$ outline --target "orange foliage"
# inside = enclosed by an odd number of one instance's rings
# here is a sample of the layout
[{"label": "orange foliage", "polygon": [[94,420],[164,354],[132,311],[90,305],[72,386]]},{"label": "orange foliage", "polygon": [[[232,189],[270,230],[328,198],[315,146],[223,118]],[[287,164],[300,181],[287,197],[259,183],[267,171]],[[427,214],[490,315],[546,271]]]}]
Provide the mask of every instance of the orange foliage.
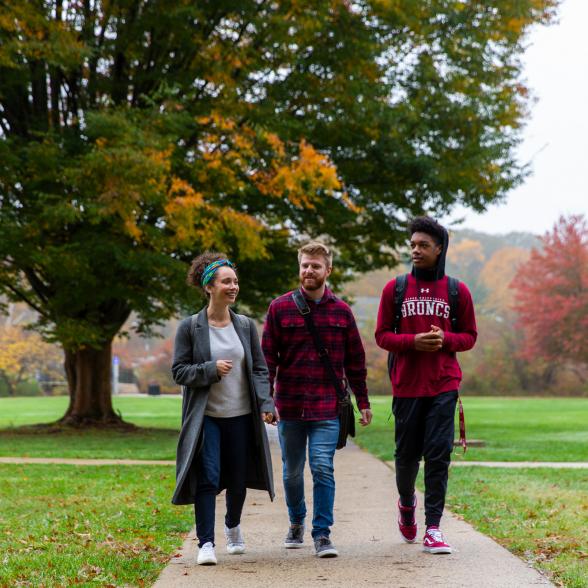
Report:
[{"label": "orange foliage", "polygon": [[505,247],[495,252],[485,264],[480,274],[479,281],[485,288],[487,292],[483,305],[484,309],[507,319],[513,319],[514,291],[511,286],[511,282],[515,277],[519,267],[523,263],[529,258],[529,251],[518,247]]},{"label": "orange foliage", "polygon": [[13,395],[15,387],[20,383],[35,378],[37,374],[42,374],[52,380],[63,380],[64,376],[61,367],[63,360],[62,352],[59,346],[45,343],[37,333],[26,331],[17,325],[5,324],[0,327],[0,375],[8,387],[9,393]]}]

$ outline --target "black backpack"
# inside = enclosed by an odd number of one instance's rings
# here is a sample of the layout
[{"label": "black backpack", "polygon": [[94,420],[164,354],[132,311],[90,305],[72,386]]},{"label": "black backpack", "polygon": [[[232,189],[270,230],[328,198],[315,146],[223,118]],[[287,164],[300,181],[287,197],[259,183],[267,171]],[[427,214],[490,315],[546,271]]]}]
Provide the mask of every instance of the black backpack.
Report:
[{"label": "black backpack", "polygon": [[[397,333],[400,325],[400,321],[402,317],[402,306],[407,288],[408,274],[404,274],[396,277],[394,296],[394,314],[393,332]],[[458,307],[459,281],[455,278],[448,276],[448,297],[450,309],[451,332],[457,332],[457,315]],[[394,353],[388,352],[388,372],[391,379],[394,362]]]}]

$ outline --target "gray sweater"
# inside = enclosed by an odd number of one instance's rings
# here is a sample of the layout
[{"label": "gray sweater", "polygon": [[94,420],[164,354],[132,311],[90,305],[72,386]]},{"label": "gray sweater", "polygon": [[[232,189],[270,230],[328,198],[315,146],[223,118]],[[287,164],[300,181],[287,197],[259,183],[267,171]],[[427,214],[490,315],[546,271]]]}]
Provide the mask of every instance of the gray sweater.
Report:
[{"label": "gray sweater", "polygon": [[240,416],[251,413],[251,405],[249,396],[247,376],[245,370],[245,355],[243,346],[231,321],[228,326],[220,328],[209,325],[211,360],[215,362],[219,360],[232,360],[232,368],[228,374],[222,377],[220,381],[211,385],[205,412],[209,416],[221,418],[227,418]]}]

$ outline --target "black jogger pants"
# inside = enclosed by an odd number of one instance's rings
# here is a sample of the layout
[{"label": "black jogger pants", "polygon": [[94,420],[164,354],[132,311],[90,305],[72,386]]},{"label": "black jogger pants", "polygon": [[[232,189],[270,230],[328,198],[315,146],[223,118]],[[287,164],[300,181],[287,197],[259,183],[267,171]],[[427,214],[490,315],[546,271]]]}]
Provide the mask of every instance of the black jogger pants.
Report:
[{"label": "black jogger pants", "polygon": [[415,489],[415,481],[418,473],[420,460],[424,457],[425,467],[424,471],[425,491],[425,516],[426,526],[439,525],[444,508],[450,460],[454,438],[454,417],[458,395],[457,391],[448,391],[433,397],[403,398],[394,397],[392,406],[395,419],[395,436],[396,446],[395,459],[397,487],[402,503],[406,505],[411,504]]}]

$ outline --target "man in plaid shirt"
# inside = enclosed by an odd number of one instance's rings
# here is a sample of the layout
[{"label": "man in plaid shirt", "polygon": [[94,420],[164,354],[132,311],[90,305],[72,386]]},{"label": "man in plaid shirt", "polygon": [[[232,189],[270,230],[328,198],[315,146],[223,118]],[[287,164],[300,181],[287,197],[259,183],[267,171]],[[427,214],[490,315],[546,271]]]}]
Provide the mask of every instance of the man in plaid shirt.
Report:
[{"label": "man in plaid shirt", "polygon": [[[290,292],[272,301],[268,311],[262,341],[262,346],[269,369],[271,390],[275,402],[283,464],[283,479],[290,522],[290,528],[284,543],[285,548],[303,547],[304,523],[306,512],[303,475],[308,441],[309,463],[313,478],[313,502],[314,506],[312,536],[318,557],[336,557],[338,553],[329,537],[332,524],[335,487],[333,460],[339,432],[336,390],[318,354],[311,336]],[[348,305],[333,294],[324,284],[332,269],[332,254],[323,243],[311,242],[298,251],[300,288],[310,307],[311,315],[337,375],[347,379],[354,393],[361,413],[360,424],[364,426],[370,424],[372,418],[366,384],[365,353],[352,311]]]}]

